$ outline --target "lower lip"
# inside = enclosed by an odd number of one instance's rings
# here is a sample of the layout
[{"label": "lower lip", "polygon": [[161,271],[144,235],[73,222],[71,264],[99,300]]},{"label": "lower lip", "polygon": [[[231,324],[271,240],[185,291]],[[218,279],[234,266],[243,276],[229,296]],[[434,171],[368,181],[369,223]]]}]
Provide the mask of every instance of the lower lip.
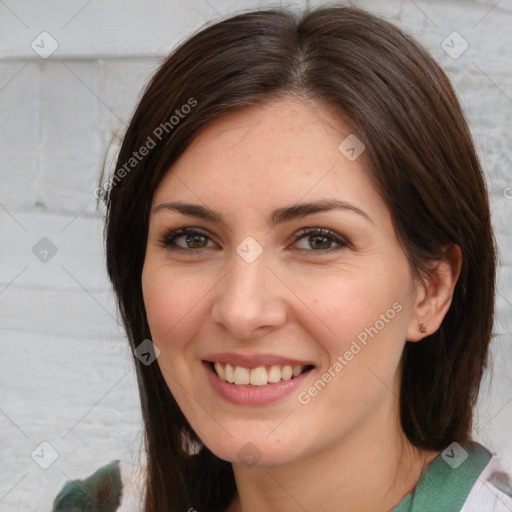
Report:
[{"label": "lower lip", "polygon": [[214,390],[224,399],[229,402],[240,405],[264,405],[276,402],[295,391],[314,369],[308,371],[287,381],[282,381],[261,386],[243,385],[237,385],[221,380],[213,370],[208,362],[203,362],[210,383]]}]

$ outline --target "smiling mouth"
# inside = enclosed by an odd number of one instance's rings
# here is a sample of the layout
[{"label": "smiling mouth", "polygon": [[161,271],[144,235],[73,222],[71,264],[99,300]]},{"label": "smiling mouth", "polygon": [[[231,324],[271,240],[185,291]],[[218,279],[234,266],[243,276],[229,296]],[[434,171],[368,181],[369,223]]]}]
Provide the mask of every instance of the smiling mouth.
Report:
[{"label": "smiling mouth", "polygon": [[225,363],[206,361],[212,370],[222,381],[241,386],[262,386],[274,384],[283,381],[291,380],[309,371],[315,367],[311,365],[303,366],[279,365],[261,366],[254,368],[248,368],[241,366],[237,366]]}]

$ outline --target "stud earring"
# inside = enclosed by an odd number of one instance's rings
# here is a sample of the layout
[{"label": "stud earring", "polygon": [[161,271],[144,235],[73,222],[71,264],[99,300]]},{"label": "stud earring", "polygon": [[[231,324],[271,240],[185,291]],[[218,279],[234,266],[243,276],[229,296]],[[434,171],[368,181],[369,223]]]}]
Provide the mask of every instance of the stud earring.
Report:
[{"label": "stud earring", "polygon": [[427,329],[425,323],[422,323],[419,328],[419,330],[421,333],[425,333]]}]

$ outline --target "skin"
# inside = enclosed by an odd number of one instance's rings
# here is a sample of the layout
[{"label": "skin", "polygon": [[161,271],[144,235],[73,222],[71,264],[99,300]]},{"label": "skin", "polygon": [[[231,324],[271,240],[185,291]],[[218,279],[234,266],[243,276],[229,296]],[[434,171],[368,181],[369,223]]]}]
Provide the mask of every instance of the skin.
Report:
[{"label": "skin", "polygon": [[[226,225],[163,209],[151,215],[142,281],[145,305],[153,341],[161,351],[157,360],[167,384],[194,430],[215,455],[232,462],[238,491],[227,512],[316,510],[354,512],[387,512],[415,487],[424,467],[439,453],[413,448],[402,431],[399,418],[400,359],[406,341],[417,342],[437,329],[447,312],[460,268],[460,250],[456,245],[425,282],[416,281],[394,229],[388,209],[370,180],[363,154],[353,162],[346,158],[337,147],[352,132],[350,125],[324,105],[291,96],[235,112],[209,123],[165,176],[154,193],[153,206],[178,200],[207,206],[225,217]],[[233,405],[220,398],[208,383],[201,361],[205,354],[224,351],[246,354],[275,354],[313,361],[316,366],[298,390],[275,404],[260,406]],[[344,354],[358,334],[374,324],[397,301],[402,308],[306,406],[298,402],[297,393],[306,390]],[[276,208],[323,198],[345,199],[365,212],[371,220],[348,209],[320,212],[270,227],[265,218]],[[185,226],[205,229],[211,238],[188,241],[183,236],[174,243],[190,251],[182,254],[162,246],[161,240],[171,230]],[[297,241],[292,236],[306,227],[326,227],[349,242],[348,246],[307,236]],[[248,235],[258,241],[264,252],[249,264],[235,250]],[[255,445],[260,457],[254,466],[245,466],[236,453],[249,442]],[[423,321],[428,326],[425,334],[418,330]]]}]

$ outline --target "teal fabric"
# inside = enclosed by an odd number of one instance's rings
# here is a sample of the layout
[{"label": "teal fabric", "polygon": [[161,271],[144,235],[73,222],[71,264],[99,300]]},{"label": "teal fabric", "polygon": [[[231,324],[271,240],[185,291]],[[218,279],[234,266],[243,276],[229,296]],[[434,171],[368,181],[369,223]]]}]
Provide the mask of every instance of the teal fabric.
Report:
[{"label": "teal fabric", "polygon": [[[453,460],[458,456],[457,451],[448,449],[439,454],[425,469],[414,492],[406,495],[390,512],[456,512],[460,511],[478,477],[492,457],[491,453],[481,445],[473,441],[469,441],[460,445],[468,454],[467,458],[457,467],[453,468],[446,460]],[[447,459],[442,458],[444,453]]]},{"label": "teal fabric", "polygon": [[119,466],[120,460],[115,460],[110,463],[100,468],[92,475],[84,480],[74,480],[66,483],[55,499],[53,505],[52,512],[113,512],[117,510],[121,503],[122,491],[122,484]]}]

